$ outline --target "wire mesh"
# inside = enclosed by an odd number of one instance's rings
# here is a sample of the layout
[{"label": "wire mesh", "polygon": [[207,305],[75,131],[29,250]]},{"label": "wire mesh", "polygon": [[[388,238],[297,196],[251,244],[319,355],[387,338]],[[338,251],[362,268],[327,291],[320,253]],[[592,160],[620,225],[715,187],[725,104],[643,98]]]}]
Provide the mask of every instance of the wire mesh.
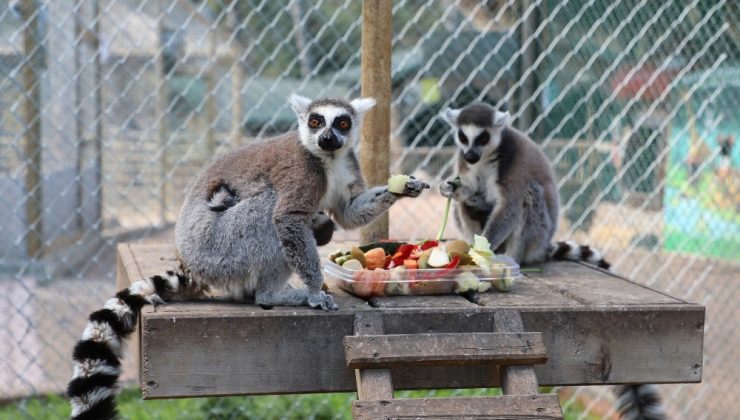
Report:
[{"label": "wire mesh", "polygon": [[[243,0],[0,0],[0,315],[0,418],[64,418],[69,410],[58,396],[71,374],[70,351],[88,313],[114,292],[115,246],[120,241],[171,241],[174,220],[191,175],[211,156],[261,137],[295,128],[294,118],[284,99],[290,94],[351,97],[359,95],[362,3],[347,0],[293,1]],[[729,418],[740,409],[733,396],[738,389],[737,281],[740,256],[740,154],[735,144],[740,131],[740,7],[729,0],[559,0],[444,0],[398,0],[393,3],[392,118],[391,172],[413,173],[437,185],[450,174],[455,147],[438,112],[479,99],[510,110],[516,125],[541,144],[556,168],[563,207],[558,239],[572,238],[600,248],[619,273],[680,298],[706,305],[703,383],[659,387],[673,418]],[[347,418],[351,394],[142,402],[134,391],[124,392],[124,415],[136,418]],[[443,199],[431,193],[391,211],[391,233],[398,238],[422,238],[434,235],[441,217]],[[568,418],[615,418],[608,387],[557,389]],[[484,395],[491,390],[453,391]],[[356,232],[342,232],[341,238],[356,238]]]}]

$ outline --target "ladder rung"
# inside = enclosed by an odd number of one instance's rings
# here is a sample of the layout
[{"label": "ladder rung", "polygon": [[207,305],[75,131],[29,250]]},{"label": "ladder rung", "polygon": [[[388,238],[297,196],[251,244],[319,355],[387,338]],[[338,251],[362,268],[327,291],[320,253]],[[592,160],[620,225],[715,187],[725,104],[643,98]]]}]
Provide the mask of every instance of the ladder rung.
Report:
[{"label": "ladder rung", "polygon": [[345,336],[344,341],[347,366],[351,368],[371,368],[428,365],[465,365],[489,363],[507,365],[528,365],[545,363],[548,359],[541,332],[507,332],[505,333],[447,333]]},{"label": "ladder rung", "polygon": [[433,419],[459,418],[482,419],[563,419],[557,395],[548,394],[546,395],[515,395],[492,397],[425,398],[415,399],[394,399],[390,400],[354,401],[352,409],[354,420],[369,419],[406,419],[410,418]]}]

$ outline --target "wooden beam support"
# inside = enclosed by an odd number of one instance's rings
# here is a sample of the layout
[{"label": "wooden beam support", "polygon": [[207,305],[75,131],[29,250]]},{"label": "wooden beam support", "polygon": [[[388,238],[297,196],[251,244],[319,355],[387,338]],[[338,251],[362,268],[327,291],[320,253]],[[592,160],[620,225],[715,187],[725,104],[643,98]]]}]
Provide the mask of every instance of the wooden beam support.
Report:
[{"label": "wooden beam support", "polygon": [[[357,385],[358,400],[370,400],[393,399],[393,391],[392,380],[390,370],[386,369],[356,369],[355,374]],[[356,314],[354,323],[355,333],[358,338],[368,334],[383,334],[383,321],[380,312],[367,312]]]},{"label": "wooden beam support", "polygon": [[563,419],[557,396],[553,394],[547,395],[482,397],[437,398],[402,399],[367,401],[354,401],[352,408],[354,420],[373,419],[404,419],[408,418],[421,419],[450,419],[454,418],[479,419]]},{"label": "wooden beam support", "polygon": [[[375,98],[376,106],[365,115],[361,133],[360,152],[361,169],[369,185],[385,185],[389,176],[391,77],[392,20],[392,0],[365,0],[363,5],[362,45],[361,62],[361,96]],[[360,233],[361,243],[368,243],[387,238],[389,224],[387,212],[374,222],[362,228]]]},{"label": "wooden beam support", "polygon": [[548,360],[541,333],[437,333],[435,334],[408,334],[353,336],[344,338],[345,352],[348,367],[357,368],[445,365],[465,365],[490,363],[497,364],[542,364]]},{"label": "wooden beam support", "polygon": [[[505,395],[534,395],[538,393],[538,382],[534,369],[530,366],[502,366],[500,371],[502,388]],[[521,316],[517,310],[507,310],[496,311],[494,318],[494,327],[496,331],[506,332],[523,331],[524,328]]]}]

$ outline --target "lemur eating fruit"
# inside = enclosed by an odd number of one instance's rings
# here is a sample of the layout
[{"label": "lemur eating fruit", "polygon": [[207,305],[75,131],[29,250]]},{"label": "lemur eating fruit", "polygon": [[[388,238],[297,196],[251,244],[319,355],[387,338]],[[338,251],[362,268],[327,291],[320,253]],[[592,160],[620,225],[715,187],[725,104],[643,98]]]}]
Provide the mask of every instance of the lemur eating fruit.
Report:
[{"label": "lemur eating fruit", "polygon": [[[608,270],[610,266],[595,249],[569,241],[552,243],[559,216],[559,196],[553,170],[549,161],[539,146],[522,132],[510,126],[510,115],[484,103],[473,103],[461,109],[446,109],[441,116],[455,129],[455,140],[459,150],[455,178],[440,185],[441,194],[456,201],[455,218],[461,230],[470,239],[475,233],[487,237],[494,252],[506,254],[521,264],[544,263],[547,259],[585,261]],[[642,384],[617,387],[618,407],[623,419],[664,419],[665,412],[654,384]]]},{"label": "lemur eating fruit", "polygon": [[[389,191],[387,185],[367,189],[354,150],[363,114],[375,105],[374,99],[365,98],[348,101],[337,99],[311,100],[294,94],[289,100],[298,118],[298,130],[253,143],[216,158],[201,171],[186,196],[175,227],[175,242],[181,269],[137,281],[104,303],[103,308],[91,314],[81,339],[74,348],[74,375],[67,388],[72,407],[72,418],[110,419],[117,416],[114,396],[119,374],[124,339],[134,330],[139,311],[143,305],[199,297],[216,288],[236,300],[253,299],[259,305],[305,305],[326,310],[338,309],[332,297],[321,289],[323,281],[317,245],[330,241],[334,222],[345,228],[355,228],[371,222],[402,197],[416,197],[430,185],[410,177],[401,190]],[[307,287],[294,289],[285,286],[291,273],[297,273]]]},{"label": "lemur eating fruit", "polygon": [[453,198],[457,203],[454,210],[455,219],[462,231],[469,237],[479,233],[489,240],[494,251],[508,255],[519,263],[528,264],[544,262],[547,258],[584,260],[608,269],[608,265],[595,250],[569,242],[551,243],[557,227],[559,207],[558,191],[551,165],[539,146],[523,133],[510,126],[509,112],[502,112],[485,103],[473,103],[459,110],[447,109],[442,116],[455,130],[455,139],[459,150],[456,169],[459,184],[448,180],[439,187],[443,196]]}]

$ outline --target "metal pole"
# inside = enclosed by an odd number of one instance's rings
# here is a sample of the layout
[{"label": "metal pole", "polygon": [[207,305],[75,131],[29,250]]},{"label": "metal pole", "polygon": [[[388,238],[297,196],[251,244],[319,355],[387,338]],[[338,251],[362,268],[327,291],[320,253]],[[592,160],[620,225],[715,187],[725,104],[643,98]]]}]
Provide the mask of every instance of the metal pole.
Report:
[{"label": "metal pole", "polygon": [[160,24],[158,28],[160,43],[159,55],[154,57],[155,65],[157,97],[155,114],[156,114],[158,138],[160,150],[159,161],[159,175],[160,179],[159,192],[159,197],[160,223],[164,226],[167,222],[167,183],[166,178],[168,162],[167,155],[167,132],[168,132],[166,111],[167,103],[167,89],[165,73],[163,52],[165,43],[163,38],[164,34],[163,28]]},{"label": "metal pole", "polygon": [[[524,131],[529,129],[536,116],[537,100],[530,102],[533,93],[536,89],[536,75],[534,69],[525,78],[522,82],[518,91],[518,104],[521,108],[519,111],[520,117],[517,122],[517,126]],[[520,36],[520,45],[524,45],[534,34],[534,32],[538,25],[538,11],[535,9],[526,17],[522,24],[519,32]],[[533,66],[537,55],[537,40],[531,40],[522,54],[520,69],[521,76]],[[522,14],[532,5],[532,0],[522,0],[520,4]]]},{"label": "metal pole", "polygon": [[103,172],[103,140],[104,136],[103,107],[102,66],[100,43],[101,39],[100,17],[99,2],[93,2],[94,36],[94,55],[95,111],[94,115],[95,121],[95,135],[94,142],[95,164],[95,188],[94,192],[95,202],[95,223],[102,232],[103,227],[103,203],[104,197],[103,180],[102,176]]},{"label": "metal pole", "polygon": [[40,79],[43,63],[43,53],[41,41],[38,37],[38,12],[36,2],[32,0],[21,0],[21,11],[22,19],[26,24],[23,35],[24,62],[21,73],[22,86],[24,93],[21,99],[24,120],[26,128],[23,138],[23,145],[24,159],[26,163],[25,180],[25,191],[28,196],[25,206],[25,217],[28,230],[26,241],[26,251],[29,258],[40,258],[43,254],[43,192],[41,182],[42,160],[41,127],[41,92]]},{"label": "metal pole", "polygon": [[213,156],[216,150],[215,125],[216,121],[216,101],[215,82],[218,63],[216,43],[217,31],[211,31],[209,35],[209,62],[208,67],[205,73],[206,83],[206,104],[205,102],[206,137],[207,159]]},{"label": "metal pole", "polygon": [[[361,156],[360,160],[362,171],[370,185],[378,185],[385,184],[389,175],[389,154],[391,86],[392,13],[392,0],[365,0],[363,4],[361,93],[363,97],[374,97],[377,102],[375,108],[369,111],[365,117],[361,133]],[[388,237],[389,222],[387,213],[373,223],[362,228],[360,234],[362,243],[367,243]]]}]

